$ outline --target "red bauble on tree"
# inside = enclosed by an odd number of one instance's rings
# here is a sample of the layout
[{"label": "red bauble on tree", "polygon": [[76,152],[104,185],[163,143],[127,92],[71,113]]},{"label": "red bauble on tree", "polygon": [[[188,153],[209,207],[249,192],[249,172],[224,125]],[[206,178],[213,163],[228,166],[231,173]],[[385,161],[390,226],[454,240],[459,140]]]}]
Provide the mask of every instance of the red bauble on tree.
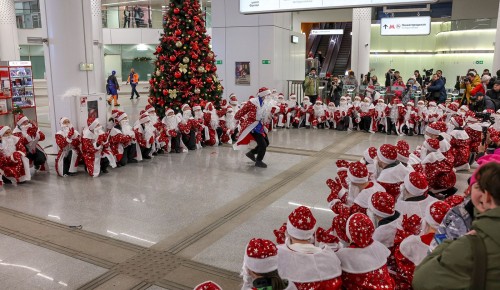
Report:
[{"label": "red bauble on tree", "polygon": [[155,69],[152,74],[150,94],[150,100],[160,117],[164,116],[166,107],[179,111],[181,106],[186,103],[193,106],[195,102],[201,104],[211,102],[218,108],[223,89],[217,78],[214,52],[210,48],[210,37],[206,35],[205,23],[198,0],[170,0],[168,13],[165,17],[164,32],[159,39],[160,43],[156,50],[157,59],[155,63]]}]

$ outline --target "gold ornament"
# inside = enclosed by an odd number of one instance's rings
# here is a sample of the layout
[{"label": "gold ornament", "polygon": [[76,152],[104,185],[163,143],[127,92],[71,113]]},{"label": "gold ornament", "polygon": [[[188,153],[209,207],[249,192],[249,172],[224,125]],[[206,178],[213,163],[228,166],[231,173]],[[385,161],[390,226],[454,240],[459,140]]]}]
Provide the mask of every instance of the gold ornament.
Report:
[{"label": "gold ornament", "polygon": [[160,76],[161,72],[160,70],[156,70],[156,75],[159,76]]},{"label": "gold ornament", "polygon": [[177,90],[175,89],[171,90],[169,90],[169,94],[170,98],[175,99],[177,95]]},{"label": "gold ornament", "polygon": [[203,66],[199,66],[198,68],[198,72],[200,73],[204,73],[205,72],[205,68]]},{"label": "gold ornament", "polygon": [[209,52],[208,55],[208,56],[211,60],[214,56],[213,52]]},{"label": "gold ornament", "polygon": [[196,94],[200,94],[200,92],[201,92],[199,88],[195,88],[194,93]]},{"label": "gold ornament", "polygon": [[178,47],[179,48],[183,46],[181,45],[183,45],[181,41],[177,41],[175,44],[177,48]]},{"label": "gold ornament", "polygon": [[188,63],[190,61],[188,57],[184,57],[183,59],[183,63]]},{"label": "gold ornament", "polygon": [[187,64],[179,64],[179,71],[182,73],[187,73],[187,66],[188,68]]}]

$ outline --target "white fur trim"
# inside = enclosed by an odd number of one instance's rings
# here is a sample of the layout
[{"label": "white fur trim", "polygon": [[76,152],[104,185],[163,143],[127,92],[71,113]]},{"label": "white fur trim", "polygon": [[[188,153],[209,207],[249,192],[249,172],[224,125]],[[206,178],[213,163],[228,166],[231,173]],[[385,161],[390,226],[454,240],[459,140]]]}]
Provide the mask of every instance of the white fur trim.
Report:
[{"label": "white fur trim", "polygon": [[424,194],[428,189],[428,187],[427,187],[424,189],[420,189],[416,187],[410,182],[409,178],[409,174],[405,177],[404,182],[404,186],[407,191],[413,196],[420,196]]},{"label": "white fur trim", "polygon": [[430,208],[436,201],[434,202],[432,202],[427,205],[424,215],[424,218],[425,222],[433,228],[435,229],[439,228],[440,224],[441,223],[437,223],[433,218],[430,213]]},{"label": "white fur trim", "polygon": [[397,160],[403,163],[407,164],[409,160],[409,157],[406,157],[398,153],[397,156]]},{"label": "white fur trim", "polygon": [[0,136],[2,136],[7,132],[5,131],[12,129],[8,126],[3,126],[3,127],[0,131]]},{"label": "white fur trim", "polygon": [[215,285],[220,289],[221,289],[223,288],[216,283],[212,281],[206,281],[194,287],[194,289],[198,289],[198,287],[200,287],[204,284],[209,282],[214,284]]},{"label": "white fur trim", "polygon": [[426,126],[426,127],[425,131],[431,134],[438,135],[442,134],[441,133],[441,131],[434,129],[429,126]]},{"label": "white fur trim", "polygon": [[93,130],[99,125],[99,121],[100,120],[96,119],[89,125],[91,126],[88,126],[89,130]]},{"label": "white fur trim", "polygon": [[381,150],[380,152],[380,148],[378,148],[377,151],[377,156],[379,160],[387,164],[395,163],[394,162],[398,159],[392,160],[391,160],[383,156]]},{"label": "white fur trim", "polygon": [[470,127],[472,130],[482,132],[482,127],[480,123],[474,123],[476,124],[471,124],[467,126]]},{"label": "white fur trim", "polygon": [[22,117],[22,118],[18,120],[16,124],[20,126],[23,122],[28,121],[30,120],[25,116]]},{"label": "white fur trim", "polygon": [[126,117],[128,117],[126,113],[123,113],[117,117],[117,121],[119,121],[119,122],[125,118]]},{"label": "white fur trim", "polygon": [[468,134],[467,134],[465,130],[454,130],[449,134],[454,138],[460,140],[466,140],[470,138]]},{"label": "white fur trim", "polygon": [[403,240],[400,245],[400,250],[401,254],[417,266],[420,264],[427,255],[429,250],[429,246],[422,242],[420,236],[416,235],[411,235]]},{"label": "white fur trim", "polygon": [[387,263],[387,259],[391,252],[382,244],[378,241],[374,240],[372,244],[364,248],[343,248],[338,251],[337,255],[341,262],[342,270],[348,273],[357,274],[370,272],[378,269],[382,267]]},{"label": "white fur trim", "polygon": [[384,218],[390,217],[390,216],[394,215],[394,212],[390,214],[385,213],[380,211],[375,208],[370,199],[370,202],[368,206],[368,209],[373,212],[373,213],[379,217]]},{"label": "white fur trim", "polygon": [[249,269],[254,272],[259,273],[268,273],[273,271],[277,269],[278,267],[278,259],[277,255],[275,256],[268,257],[264,259],[260,259],[249,257],[249,256],[245,254],[244,259],[244,265]]},{"label": "white fur trim", "polygon": [[294,238],[301,240],[308,240],[312,237],[316,230],[316,225],[310,230],[303,230],[299,229],[292,225],[293,224],[289,221],[291,220],[287,220],[287,230],[288,234]]},{"label": "white fur trim", "polygon": [[421,164],[423,165],[425,164],[432,163],[444,160],[446,158],[442,153],[438,151],[439,152],[432,152],[426,155],[425,159],[423,160]]},{"label": "white fur trim", "polygon": [[363,183],[368,182],[369,178],[368,174],[366,177],[359,178],[352,175],[348,169],[347,174],[347,176],[352,183]]},{"label": "white fur trim", "polygon": [[267,90],[263,91],[259,93],[258,92],[258,97],[263,97],[268,95],[272,93],[271,92],[270,90]]}]

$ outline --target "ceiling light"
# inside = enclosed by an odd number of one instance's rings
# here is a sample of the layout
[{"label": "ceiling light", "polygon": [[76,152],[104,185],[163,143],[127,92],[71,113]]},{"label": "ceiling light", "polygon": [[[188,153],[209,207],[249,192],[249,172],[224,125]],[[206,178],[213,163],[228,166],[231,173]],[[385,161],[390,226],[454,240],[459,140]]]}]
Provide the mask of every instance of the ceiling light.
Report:
[{"label": "ceiling light", "polygon": [[145,44],[138,44],[136,48],[138,51],[147,51],[148,49],[147,45]]}]

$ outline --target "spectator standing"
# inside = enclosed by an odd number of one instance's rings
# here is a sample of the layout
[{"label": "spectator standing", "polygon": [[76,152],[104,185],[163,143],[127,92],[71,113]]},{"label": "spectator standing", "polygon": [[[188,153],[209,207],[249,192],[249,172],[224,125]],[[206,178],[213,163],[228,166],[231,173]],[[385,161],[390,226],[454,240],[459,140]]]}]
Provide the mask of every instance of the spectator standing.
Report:
[{"label": "spectator standing", "polygon": [[357,91],[358,85],[358,80],[356,79],[354,71],[350,70],[347,76],[344,78],[343,83],[345,85],[350,85],[354,86],[354,91]]},{"label": "spectator standing", "polygon": [[496,75],[497,76],[492,76],[492,78],[491,78],[489,83],[488,84],[488,89],[490,90],[491,88],[492,90],[494,85],[497,80],[500,80],[500,70],[497,70]]},{"label": "spectator standing", "polygon": [[321,51],[318,51],[317,54],[317,58],[319,62],[319,66],[318,69],[321,73],[321,69],[323,66],[324,58],[325,60],[324,56],[323,56]]},{"label": "spectator standing", "polygon": [[[392,86],[392,85],[397,79],[397,78],[399,75],[399,72],[392,69],[389,69],[387,73],[385,75],[386,80],[385,81],[385,86],[386,88]],[[398,75],[398,76],[396,76],[396,71]]]},{"label": "spectator standing", "polygon": [[343,84],[339,79],[337,76],[334,76],[329,84],[330,89],[329,92],[329,100],[330,102],[334,102],[335,106],[339,106],[340,102],[340,99],[342,94]]},{"label": "spectator standing", "polygon": [[470,103],[471,92],[474,87],[481,86],[482,88],[481,79],[474,70],[469,70],[463,82],[463,83],[460,84],[460,88],[465,90],[464,94],[462,98],[461,103],[463,105],[469,105]]},{"label": "spectator standing", "polygon": [[306,77],[304,83],[304,94],[309,97],[312,104],[315,104],[319,91],[319,80],[317,76],[317,73],[316,68],[311,68],[309,73]]},{"label": "spectator standing", "polygon": [[119,85],[116,76],[116,71],[113,70],[111,75],[108,77],[106,86],[107,92],[110,97],[107,99],[108,105],[111,105],[111,101],[114,100],[114,106],[116,107],[121,105],[119,104],[118,103],[118,95]]},{"label": "spectator standing", "polygon": [[123,11],[124,17],[124,23],[123,28],[130,28],[130,11],[128,7],[129,6],[125,6],[124,13]]},{"label": "spectator standing", "polygon": [[438,104],[445,103],[446,99],[446,94],[445,83],[443,79],[437,76],[439,75],[435,74],[432,77],[432,81],[427,86],[427,95],[426,97],[428,101],[434,101]]},{"label": "spectator standing", "polygon": [[141,24],[143,15],[142,9],[137,5],[134,8],[134,15],[136,26],[136,28],[139,28]]},{"label": "spectator standing", "polygon": [[423,85],[423,79],[421,75],[420,74],[419,70],[415,70],[413,76],[411,77],[417,81],[420,86]]},{"label": "spectator standing", "polygon": [[496,110],[499,110],[500,108],[500,80],[496,81],[495,80],[493,87],[487,91],[486,96],[488,96],[495,105]]},{"label": "spectator standing", "polygon": [[138,99],[140,96],[136,89],[137,86],[139,81],[139,75],[136,73],[135,72],[134,68],[131,68],[129,76],[127,82],[127,84],[130,83],[132,90],[130,99],[132,100],[134,96],[134,94],[136,95],[136,99]]}]

